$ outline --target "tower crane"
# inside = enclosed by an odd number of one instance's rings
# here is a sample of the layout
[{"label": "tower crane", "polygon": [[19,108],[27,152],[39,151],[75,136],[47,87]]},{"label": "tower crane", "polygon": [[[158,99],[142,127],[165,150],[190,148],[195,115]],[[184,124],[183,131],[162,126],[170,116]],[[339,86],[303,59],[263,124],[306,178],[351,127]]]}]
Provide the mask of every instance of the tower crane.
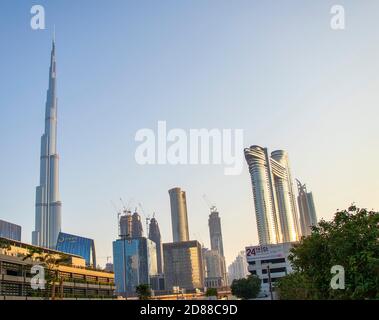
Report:
[{"label": "tower crane", "polygon": [[150,219],[151,221],[149,214],[147,217],[141,203],[138,203],[139,206],[141,210],[141,212],[145,218],[146,224],[146,236],[148,239],[149,235],[149,227]]},{"label": "tower crane", "polygon": [[217,207],[209,201],[209,200],[206,194],[203,194],[203,197],[204,201],[206,204],[208,208],[209,210],[210,208],[211,213],[213,212],[217,212]]}]

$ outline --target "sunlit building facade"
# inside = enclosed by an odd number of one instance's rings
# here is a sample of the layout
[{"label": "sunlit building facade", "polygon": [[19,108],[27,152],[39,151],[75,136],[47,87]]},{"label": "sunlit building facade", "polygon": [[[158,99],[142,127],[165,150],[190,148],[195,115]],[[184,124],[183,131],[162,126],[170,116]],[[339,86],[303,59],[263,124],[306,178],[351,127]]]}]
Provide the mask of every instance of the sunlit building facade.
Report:
[{"label": "sunlit building facade", "polygon": [[203,255],[205,271],[205,286],[208,288],[218,288],[223,287],[227,284],[225,280],[226,276],[225,264],[225,260],[223,256],[221,256],[218,250],[210,250],[203,248]]},{"label": "sunlit building facade", "polygon": [[200,289],[204,288],[204,269],[201,244],[198,241],[194,240],[192,241],[186,241],[171,243],[164,243],[163,246],[164,264],[165,284],[166,290],[173,290],[178,287],[181,289],[190,290]]},{"label": "sunlit building facade", "polygon": [[[227,285],[228,281],[226,269],[226,265],[224,253],[223,241],[221,223],[221,219],[218,212],[217,207],[213,206],[210,208],[211,212],[208,221],[211,249],[212,251],[216,251],[220,257],[221,264],[221,275],[222,279],[221,282],[222,286]],[[209,274],[208,277],[209,279]]]},{"label": "sunlit building facade", "polygon": [[153,241],[156,245],[157,255],[157,269],[159,274],[163,274],[163,263],[162,244],[160,230],[158,223],[155,217],[154,217],[150,219],[149,230],[149,239]]},{"label": "sunlit building facade", "polygon": [[169,190],[170,201],[171,209],[171,220],[172,226],[173,242],[188,241],[189,239],[188,217],[187,212],[186,193],[179,188],[174,188]]},{"label": "sunlit building facade", "polygon": [[232,284],[233,280],[236,280],[244,278],[248,275],[248,265],[246,260],[245,251],[241,251],[237,256],[233,262],[229,265],[228,269],[229,283]]},{"label": "sunlit building facade", "polygon": [[270,157],[267,149],[259,146],[253,146],[245,149],[245,157],[248,164],[251,177],[254,202],[259,240],[260,244],[272,244],[295,241],[299,240],[299,227],[296,203],[288,157],[287,153],[283,150],[279,150],[272,152]]},{"label": "sunlit building facade", "polygon": [[317,225],[317,219],[314,201],[312,192],[308,192],[305,184],[303,184],[298,180],[296,180],[298,189],[298,197],[297,197],[299,209],[300,222],[301,232],[302,236],[307,236],[311,234],[311,227]]},{"label": "sunlit building facade", "polygon": [[56,71],[55,41],[52,46],[49,76],[49,88],[48,86],[45,114],[45,129],[41,139],[40,166],[40,182],[36,189],[35,216],[35,229],[32,233],[32,244],[47,248],[54,249],[57,243],[58,235],[61,230],[61,208],[62,204],[60,200],[59,187],[59,156],[57,152],[57,90],[56,80],[57,76]]},{"label": "sunlit building facade", "polygon": [[55,287],[55,296],[59,298],[81,298],[89,299],[93,298],[110,299],[114,298],[114,273],[108,272],[93,267],[87,268],[85,259],[79,256],[62,252],[55,250],[39,247],[13,240],[0,237],[0,242],[8,246],[5,248],[0,248],[0,299],[10,300],[15,299],[40,299],[48,294],[52,296],[52,288],[47,289],[38,290],[31,288],[31,279],[36,275],[31,272],[31,265],[39,265],[38,254],[32,259],[26,259],[26,256],[33,250],[41,251],[41,255],[48,255],[58,260],[65,256],[65,260],[64,264],[58,264],[55,270],[62,281],[63,282]]}]

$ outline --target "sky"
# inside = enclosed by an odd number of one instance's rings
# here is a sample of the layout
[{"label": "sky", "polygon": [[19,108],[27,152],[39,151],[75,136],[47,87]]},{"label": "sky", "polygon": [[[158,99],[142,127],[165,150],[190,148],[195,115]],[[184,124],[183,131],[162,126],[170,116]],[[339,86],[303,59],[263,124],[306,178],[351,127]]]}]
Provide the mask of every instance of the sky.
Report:
[{"label": "sky", "polygon": [[[347,208],[353,201],[360,207],[379,209],[378,123],[379,115],[379,21],[377,17],[379,2],[375,0],[318,0],[257,1],[253,0],[138,0],[58,0],[52,1],[2,0],[0,8],[0,151],[0,219],[22,225],[22,240],[30,243],[34,222],[35,188],[39,181],[40,136],[43,132],[50,49],[54,26],[56,30],[58,90],[58,150],[60,157],[60,191],[62,203],[62,231],[94,238],[99,263],[103,265],[112,253],[112,243],[117,237],[117,213],[111,201],[120,209],[120,197],[132,208],[141,203],[144,210],[143,219],[155,212],[165,243],[172,240],[168,189],[178,186],[187,192],[190,237],[209,247],[208,217],[209,209],[202,197],[205,193],[220,212],[227,263],[231,263],[239,251],[258,242],[250,177],[246,163],[240,175],[226,176],[221,165],[138,165],[133,157],[138,144],[133,137],[140,128],[157,129],[158,120],[166,121],[168,129],[227,128],[244,130],[244,146],[257,145],[288,151],[293,176],[304,182],[313,193],[318,217],[331,220],[337,209]],[[31,7],[36,4],[45,6],[46,30],[34,30],[30,27]],[[344,5],[346,29],[341,30],[330,29],[331,7],[336,4]]]}]

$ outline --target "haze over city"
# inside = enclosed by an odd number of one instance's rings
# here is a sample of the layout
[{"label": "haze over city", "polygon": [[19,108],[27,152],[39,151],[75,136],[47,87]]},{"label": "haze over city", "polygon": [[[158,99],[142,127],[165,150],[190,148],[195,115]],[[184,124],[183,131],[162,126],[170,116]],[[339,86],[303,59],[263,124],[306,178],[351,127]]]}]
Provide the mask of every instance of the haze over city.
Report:
[{"label": "haze over city", "polygon": [[249,1],[217,1],[217,8],[212,2],[168,1],[157,3],[153,1],[126,2],[122,1],[39,1],[46,9],[47,30],[33,31],[30,27],[30,3],[5,0],[0,8],[5,13],[0,20],[0,34],[3,40],[0,80],[2,91],[0,99],[0,148],[2,152],[0,171],[0,218],[22,225],[22,241],[30,242],[34,223],[35,188],[39,180],[40,137],[43,131],[50,48],[54,23],[56,30],[58,89],[58,150],[60,157],[60,191],[62,203],[62,230],[95,239],[98,262],[103,265],[112,253],[112,242],[117,236],[117,213],[111,202],[121,209],[120,197],[133,209],[141,203],[147,216],[154,213],[160,225],[163,243],[172,240],[168,189],[178,186],[186,191],[190,237],[209,247],[208,215],[210,210],[202,198],[204,193],[219,210],[222,224],[226,259],[228,265],[247,244],[258,244],[258,240],[250,178],[246,162],[241,176],[224,176],[224,167],[219,165],[140,165],[135,162],[135,132],[142,128],[157,130],[157,121],[164,120],[169,128],[219,128],[244,129],[244,147],[257,144],[273,150],[282,149],[288,151],[293,178],[299,178],[313,192],[318,218],[331,219],[336,209],[347,208],[353,201],[359,206],[378,209],[379,180],[378,155],[377,106],[379,102],[378,23],[375,13],[379,8],[379,3],[372,1],[344,1],[347,17],[347,28],[342,31],[332,31],[329,22],[331,1],[322,1],[299,7],[300,1],[289,1],[285,3]]}]

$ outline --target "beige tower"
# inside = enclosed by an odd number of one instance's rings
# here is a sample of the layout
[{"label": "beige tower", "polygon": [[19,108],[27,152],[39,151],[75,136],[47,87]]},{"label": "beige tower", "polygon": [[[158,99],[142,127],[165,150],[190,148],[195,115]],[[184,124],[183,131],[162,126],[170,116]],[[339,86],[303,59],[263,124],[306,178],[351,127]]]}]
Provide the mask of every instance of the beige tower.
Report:
[{"label": "beige tower", "polygon": [[189,235],[188,222],[187,211],[186,196],[185,192],[178,188],[174,188],[169,190],[170,201],[171,207],[171,219],[172,223],[173,243],[178,242],[189,241]]}]

